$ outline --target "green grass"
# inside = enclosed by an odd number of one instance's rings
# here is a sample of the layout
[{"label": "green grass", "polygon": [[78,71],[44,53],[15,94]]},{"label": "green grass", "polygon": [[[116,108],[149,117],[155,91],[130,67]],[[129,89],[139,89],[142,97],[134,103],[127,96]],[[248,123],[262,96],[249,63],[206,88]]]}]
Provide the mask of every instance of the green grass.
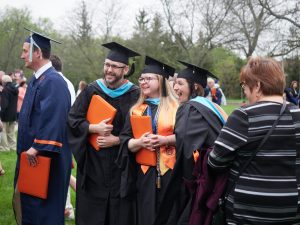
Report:
[{"label": "green grass", "polygon": [[221,107],[223,108],[228,115],[229,116],[235,109],[240,107],[242,105],[242,101],[244,100],[238,99],[227,99],[227,105],[225,106],[222,105]]},{"label": "green grass", "polygon": [[229,104],[225,106],[221,106],[227,114],[228,116],[237,108],[241,106],[239,105],[235,105]]},{"label": "green grass", "polygon": [[[16,158],[16,153],[15,151],[11,151],[9,152],[0,152],[0,160],[5,171],[5,175],[1,176],[0,177],[0,224],[3,225],[16,225],[15,219],[14,218],[12,206],[13,186]],[[75,204],[75,194],[73,190],[71,190],[71,198],[73,206],[74,208]],[[76,223],[75,222],[71,220],[72,221],[66,221],[66,225],[73,225]],[[73,169],[72,172],[75,173],[75,169]]]}]

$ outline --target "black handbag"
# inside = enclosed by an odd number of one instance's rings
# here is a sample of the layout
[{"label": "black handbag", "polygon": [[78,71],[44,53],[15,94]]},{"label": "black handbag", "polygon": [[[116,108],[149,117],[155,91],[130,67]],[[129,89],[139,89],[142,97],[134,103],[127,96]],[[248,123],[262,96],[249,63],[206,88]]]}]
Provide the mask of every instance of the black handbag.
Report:
[{"label": "black handbag", "polygon": [[225,204],[229,194],[236,185],[238,180],[240,176],[254,158],[264,144],[271,134],[275,128],[284,112],[286,107],[286,101],[284,100],[278,117],[274,122],[271,129],[268,132],[259,145],[257,149],[253,152],[251,156],[244,165],[241,169],[238,174],[235,178],[233,182],[233,184],[225,196],[220,198],[218,203],[218,207],[215,213],[214,214],[211,225],[226,225]]}]

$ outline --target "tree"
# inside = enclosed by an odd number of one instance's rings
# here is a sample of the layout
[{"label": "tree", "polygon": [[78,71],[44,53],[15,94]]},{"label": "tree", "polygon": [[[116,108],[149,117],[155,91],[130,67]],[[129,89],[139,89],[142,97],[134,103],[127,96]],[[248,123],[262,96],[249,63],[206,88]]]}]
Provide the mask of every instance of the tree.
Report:
[{"label": "tree", "polygon": [[[98,78],[101,72],[99,64],[96,59],[101,59],[100,44],[94,40],[92,29],[93,30],[92,22],[86,2],[82,0],[78,6],[79,7],[74,9],[74,13],[69,17],[69,21],[66,24],[66,29],[68,34],[65,38],[65,44],[68,51],[62,51],[62,56],[68,59],[68,65],[65,65],[65,70],[74,76],[74,81],[79,82],[78,76],[89,78],[91,78],[87,80],[90,80]],[[98,47],[99,51],[95,51]]]},{"label": "tree", "polygon": [[145,37],[147,33],[149,30],[149,24],[150,20],[147,13],[144,9],[140,10],[139,9],[139,14],[137,15],[135,19],[136,21],[136,25],[134,27],[134,33],[136,33],[140,35]]},{"label": "tree", "polygon": [[274,21],[274,18],[267,14],[265,9],[258,4],[257,0],[248,0],[242,1],[238,0],[234,0],[229,17],[227,17],[226,24],[227,29],[223,34],[225,38],[225,45],[229,47],[230,49],[240,51],[243,53],[246,58],[250,57],[258,47],[262,48],[265,46],[259,46],[259,38],[270,29],[271,25]]},{"label": "tree", "polygon": [[236,98],[240,97],[239,75],[241,68],[245,63],[245,61],[241,60],[238,56],[227,49],[221,48],[214,48],[209,54],[208,59],[209,57],[210,65],[208,68],[211,72],[219,78],[221,87],[226,96],[232,98]]},{"label": "tree", "polygon": [[0,70],[3,70],[7,72],[11,72],[16,68],[22,68],[22,61],[19,60],[23,43],[26,35],[25,36],[26,31],[24,30],[24,26],[31,26],[31,21],[30,14],[27,8],[22,10],[14,8],[5,8],[3,12],[1,12],[0,27],[0,34],[1,32],[0,41]]},{"label": "tree", "polygon": [[[278,29],[280,36],[279,41],[269,53],[270,56],[281,56],[286,55],[292,52],[300,47],[300,25],[299,21],[300,13],[300,4],[298,0],[288,0],[284,1],[272,0],[258,0],[260,6],[264,8],[269,15],[277,19],[281,25],[280,29]],[[289,27],[288,32],[284,29],[285,24]]]},{"label": "tree", "polygon": [[97,9],[97,16],[96,20],[100,22],[95,26],[95,28],[96,32],[102,37],[104,42],[108,42],[112,37],[112,36],[117,34],[112,32],[122,17],[122,9],[123,5],[119,1],[115,0],[104,0],[101,2],[101,6]]}]

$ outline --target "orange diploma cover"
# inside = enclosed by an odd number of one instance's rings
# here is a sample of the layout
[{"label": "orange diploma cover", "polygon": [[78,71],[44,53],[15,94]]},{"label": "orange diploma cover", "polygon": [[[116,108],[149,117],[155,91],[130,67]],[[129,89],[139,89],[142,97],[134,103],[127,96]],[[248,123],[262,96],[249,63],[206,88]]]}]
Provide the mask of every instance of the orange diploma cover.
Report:
[{"label": "orange diploma cover", "polygon": [[25,151],[21,154],[20,167],[18,181],[18,188],[21,193],[23,193],[44,199],[47,199],[48,189],[49,178],[50,170],[51,158],[42,156],[37,156],[38,162],[37,166],[33,167],[29,165]]},{"label": "orange diploma cover", "polygon": [[[152,128],[151,117],[149,116],[142,116],[132,115],[130,118],[131,125],[133,133],[134,138],[140,138],[144,133],[148,132],[152,133]],[[156,153],[155,151],[151,151],[147,149],[140,149],[136,154],[136,162],[142,165],[152,166],[156,166]]]},{"label": "orange diploma cover", "polygon": [[[96,124],[106,119],[110,118],[112,119],[108,122],[111,124],[116,114],[117,110],[102,98],[101,96],[97,95],[93,95],[90,102],[86,117],[90,124]],[[90,134],[89,139],[90,144],[97,150],[99,151],[100,149],[96,141],[98,134],[94,133],[96,134]]]}]

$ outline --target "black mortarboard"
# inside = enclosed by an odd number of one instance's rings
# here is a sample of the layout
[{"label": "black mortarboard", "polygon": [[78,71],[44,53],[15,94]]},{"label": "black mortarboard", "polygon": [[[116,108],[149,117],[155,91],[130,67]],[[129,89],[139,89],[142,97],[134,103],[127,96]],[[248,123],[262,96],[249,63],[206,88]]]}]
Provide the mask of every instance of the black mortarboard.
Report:
[{"label": "black mortarboard", "polygon": [[173,76],[175,71],[176,70],[172,67],[153,58],[148,56],[146,56],[145,61],[145,65],[142,73],[154,73],[162,76],[166,78],[167,79],[170,77],[168,76]]},{"label": "black mortarboard", "polygon": [[201,84],[203,88],[205,88],[207,84],[207,78],[210,77],[217,79],[218,79],[217,77],[207,70],[203,68],[201,68],[195,65],[178,60],[178,62],[179,62],[187,67],[179,72],[177,78],[184,78],[194,83],[196,83]]},{"label": "black mortarboard", "polygon": [[25,42],[30,43],[30,55],[29,60],[32,61],[33,44],[34,45],[41,49],[46,49],[51,50],[51,45],[50,41],[56,42],[56,43],[60,44],[62,43],[51,38],[37,32],[27,28],[24,28],[32,33],[31,34],[31,35],[26,38],[25,41]]},{"label": "black mortarboard", "polygon": [[168,77],[170,76],[174,76],[175,69],[172,67],[157,60],[151,57],[147,56],[146,55],[145,61],[145,65],[143,70],[142,73],[152,73],[160,75],[164,78],[163,81],[162,92],[162,96],[167,96],[166,83],[166,79],[170,78]]},{"label": "black mortarboard", "polygon": [[140,54],[118,43],[114,42],[110,42],[110,43],[103,44],[101,45],[107,48],[111,50],[110,51],[107,56],[106,58],[111,60],[114,61],[126,64],[127,65],[129,64],[128,60],[130,57],[139,56],[140,56]]}]

